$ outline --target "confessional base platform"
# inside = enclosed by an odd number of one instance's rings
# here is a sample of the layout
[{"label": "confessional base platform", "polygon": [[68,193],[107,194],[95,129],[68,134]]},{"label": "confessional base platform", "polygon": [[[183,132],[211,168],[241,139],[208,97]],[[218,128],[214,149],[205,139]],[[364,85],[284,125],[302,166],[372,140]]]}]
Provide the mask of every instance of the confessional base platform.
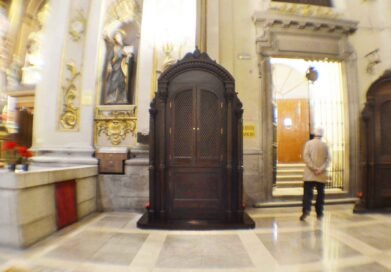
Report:
[{"label": "confessional base platform", "polygon": [[226,230],[247,229],[251,229],[255,228],[255,223],[245,212],[240,218],[236,218],[233,220],[196,220],[186,219],[180,220],[160,219],[152,218],[147,211],[142,216],[137,223],[137,227],[143,229],[155,229],[178,230]]},{"label": "confessional base platform", "polygon": [[387,213],[387,214],[391,213],[391,206],[375,208],[369,208],[360,201],[358,201],[355,205],[353,209],[353,213],[359,214],[374,213]]}]

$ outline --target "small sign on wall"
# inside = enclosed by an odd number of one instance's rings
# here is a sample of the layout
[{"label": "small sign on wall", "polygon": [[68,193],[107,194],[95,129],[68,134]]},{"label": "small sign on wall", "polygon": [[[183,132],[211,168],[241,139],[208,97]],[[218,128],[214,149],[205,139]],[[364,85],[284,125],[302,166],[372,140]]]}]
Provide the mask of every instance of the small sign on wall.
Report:
[{"label": "small sign on wall", "polygon": [[253,124],[244,124],[243,129],[243,137],[246,138],[255,138],[255,125]]}]

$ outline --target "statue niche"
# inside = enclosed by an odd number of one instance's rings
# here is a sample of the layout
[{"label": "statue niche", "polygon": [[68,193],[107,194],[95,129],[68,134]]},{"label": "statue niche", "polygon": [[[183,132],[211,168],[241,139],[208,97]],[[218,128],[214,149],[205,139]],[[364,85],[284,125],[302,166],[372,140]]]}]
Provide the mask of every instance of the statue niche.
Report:
[{"label": "statue niche", "polygon": [[158,79],[158,90],[150,108],[150,189],[150,208],[137,223],[139,228],[188,229],[229,229],[252,228],[256,225],[244,211],[242,199],[243,191],[242,105],[234,89],[234,80],[227,70],[210,59],[206,53],[201,53],[197,50],[193,53],[188,53],[184,58],[165,70]]},{"label": "statue niche", "polygon": [[387,71],[378,79],[372,83],[367,93],[367,101],[364,109],[362,115],[362,149],[362,188],[361,198],[354,208],[354,212],[362,212],[381,209],[391,208],[391,124],[390,120],[391,112],[391,71]]},{"label": "statue niche", "polygon": [[127,34],[123,29],[115,29],[112,34],[105,34],[106,54],[103,72],[102,95],[102,104],[110,105],[127,104],[133,104],[135,73],[135,45],[130,44],[126,44]]}]

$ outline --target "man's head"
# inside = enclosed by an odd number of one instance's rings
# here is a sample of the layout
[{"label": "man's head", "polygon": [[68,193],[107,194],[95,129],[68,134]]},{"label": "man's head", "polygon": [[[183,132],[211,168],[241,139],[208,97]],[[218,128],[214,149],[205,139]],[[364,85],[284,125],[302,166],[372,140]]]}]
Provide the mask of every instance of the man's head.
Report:
[{"label": "man's head", "polygon": [[317,137],[321,138],[323,136],[324,132],[323,128],[317,127],[319,128],[316,128],[314,132],[314,136]]}]

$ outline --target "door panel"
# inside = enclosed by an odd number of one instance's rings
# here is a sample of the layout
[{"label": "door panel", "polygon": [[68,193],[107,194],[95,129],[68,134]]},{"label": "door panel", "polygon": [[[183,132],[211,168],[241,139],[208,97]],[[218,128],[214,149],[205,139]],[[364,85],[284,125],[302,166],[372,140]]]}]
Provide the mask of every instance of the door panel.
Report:
[{"label": "door panel", "polygon": [[221,154],[222,136],[220,131],[223,126],[221,111],[222,100],[213,91],[195,86],[191,89],[188,89],[178,92],[171,101],[169,112],[169,118],[172,130],[169,134],[170,140],[169,156],[168,185],[168,217],[172,219],[184,219],[188,216],[194,218],[195,214],[198,219],[207,219],[215,217],[222,211],[222,170],[220,160]]},{"label": "door panel", "polygon": [[175,219],[184,219],[188,217],[204,219],[217,217],[222,210],[222,179],[221,170],[217,170],[216,168],[177,168],[169,170],[169,197],[170,201],[169,208],[169,216],[175,213]]},{"label": "door panel", "polygon": [[287,99],[285,100],[277,100],[278,114],[277,136],[278,152],[278,163],[298,163],[303,161],[302,156],[304,146],[309,137],[309,118],[308,101],[305,99]]},{"label": "door panel", "polygon": [[193,129],[195,127],[194,122],[194,117],[193,110],[194,112],[193,98],[194,94],[192,88],[181,92],[177,94],[171,102],[170,100],[172,111],[172,126],[170,129],[172,136],[170,140],[170,153],[172,157],[172,163],[179,162],[191,163],[193,159],[194,149],[194,145],[195,137]]},{"label": "door panel", "polygon": [[221,117],[221,109],[219,100],[217,95],[207,90],[199,90],[197,93],[197,108],[198,112],[197,125],[197,164],[205,163],[209,166],[218,166],[221,153],[221,142],[222,144],[221,133],[222,126]]}]

